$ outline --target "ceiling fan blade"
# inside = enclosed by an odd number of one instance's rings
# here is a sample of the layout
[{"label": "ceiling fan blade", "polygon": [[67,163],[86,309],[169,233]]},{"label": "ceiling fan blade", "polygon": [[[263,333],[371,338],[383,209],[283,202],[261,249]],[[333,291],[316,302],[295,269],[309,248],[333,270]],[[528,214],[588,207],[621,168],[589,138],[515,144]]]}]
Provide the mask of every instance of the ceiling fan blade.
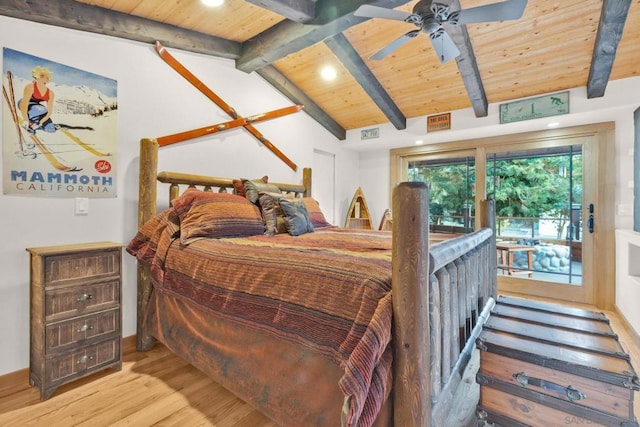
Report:
[{"label": "ceiling fan blade", "polygon": [[459,56],[460,52],[459,50],[447,32],[441,29],[430,35],[431,42],[436,52],[441,63],[444,63]]},{"label": "ceiling fan blade", "polygon": [[508,0],[500,2],[461,10],[457,12],[458,15],[457,24],[463,24],[497,21],[512,20],[519,19],[522,15],[527,4],[527,0]]},{"label": "ceiling fan blade", "polygon": [[393,20],[404,21],[413,14],[410,13],[366,4],[360,6],[354,13],[355,16],[373,18],[380,18]]},{"label": "ceiling fan blade", "polygon": [[384,58],[409,41],[419,35],[420,30],[412,30],[397,39],[376,53],[369,58],[375,60],[380,60]]}]

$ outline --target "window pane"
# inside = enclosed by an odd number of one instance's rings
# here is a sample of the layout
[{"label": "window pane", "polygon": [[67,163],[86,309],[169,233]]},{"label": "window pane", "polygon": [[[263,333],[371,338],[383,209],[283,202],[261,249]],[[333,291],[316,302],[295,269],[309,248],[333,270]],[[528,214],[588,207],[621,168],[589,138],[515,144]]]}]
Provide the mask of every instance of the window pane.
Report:
[{"label": "window pane", "polygon": [[462,234],[471,232],[474,228],[475,208],[475,161],[473,157],[463,157],[461,158],[433,159],[418,160],[409,162],[408,175],[410,181],[427,182],[430,186],[430,231],[437,233],[449,233]]}]

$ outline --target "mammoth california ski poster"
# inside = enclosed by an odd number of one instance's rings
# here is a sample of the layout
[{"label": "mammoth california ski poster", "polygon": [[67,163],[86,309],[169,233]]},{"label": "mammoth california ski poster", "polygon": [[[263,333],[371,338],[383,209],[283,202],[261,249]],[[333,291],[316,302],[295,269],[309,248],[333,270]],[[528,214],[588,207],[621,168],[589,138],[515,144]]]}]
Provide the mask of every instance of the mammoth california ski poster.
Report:
[{"label": "mammoth california ski poster", "polygon": [[72,198],[78,197],[97,198],[116,197],[117,103],[117,84],[115,80],[4,47],[3,52],[3,98],[2,131],[3,161],[3,193],[9,195]]}]

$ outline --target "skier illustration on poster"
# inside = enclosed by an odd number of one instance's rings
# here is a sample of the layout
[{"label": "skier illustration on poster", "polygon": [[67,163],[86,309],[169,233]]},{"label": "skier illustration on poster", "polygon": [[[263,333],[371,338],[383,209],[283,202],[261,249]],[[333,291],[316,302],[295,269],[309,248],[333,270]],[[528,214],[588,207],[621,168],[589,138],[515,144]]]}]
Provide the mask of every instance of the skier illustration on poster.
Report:
[{"label": "skier illustration on poster", "polygon": [[18,106],[20,110],[22,121],[21,125],[30,133],[34,134],[37,129],[41,128],[46,132],[52,133],[56,131],[54,124],[51,119],[51,115],[53,111],[54,99],[54,92],[46,86],[51,79],[52,73],[47,68],[40,66],[36,66],[32,71],[33,82],[26,84],[23,91],[23,97],[18,102]]}]

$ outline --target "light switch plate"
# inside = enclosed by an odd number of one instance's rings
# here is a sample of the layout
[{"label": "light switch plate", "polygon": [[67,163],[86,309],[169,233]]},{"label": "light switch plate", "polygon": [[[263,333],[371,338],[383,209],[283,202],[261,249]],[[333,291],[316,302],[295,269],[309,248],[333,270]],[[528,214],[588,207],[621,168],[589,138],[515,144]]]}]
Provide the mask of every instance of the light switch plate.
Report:
[{"label": "light switch plate", "polygon": [[88,215],[89,211],[89,199],[87,198],[76,198],[75,201],[75,215]]}]

